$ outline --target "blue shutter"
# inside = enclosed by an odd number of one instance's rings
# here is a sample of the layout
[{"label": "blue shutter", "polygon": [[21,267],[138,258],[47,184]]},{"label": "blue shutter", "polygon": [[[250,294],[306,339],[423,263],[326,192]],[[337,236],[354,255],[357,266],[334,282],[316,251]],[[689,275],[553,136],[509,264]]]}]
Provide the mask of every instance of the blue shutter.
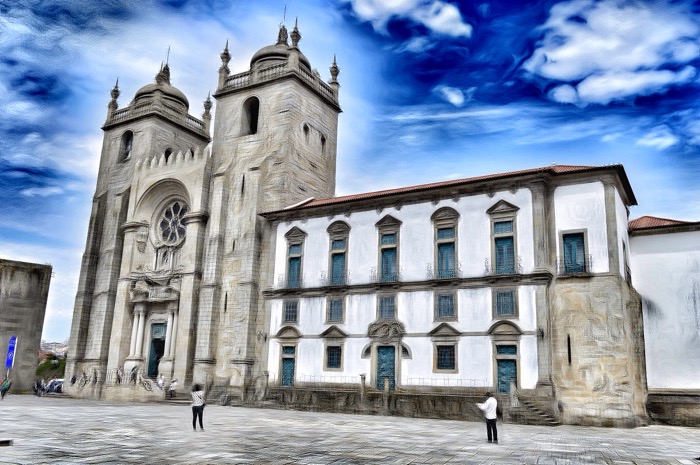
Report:
[{"label": "blue shutter", "polygon": [[301,257],[290,257],[288,261],[288,274],[287,287],[292,288],[297,288],[301,286]]},{"label": "blue shutter", "polygon": [[345,253],[333,253],[331,260],[332,261],[331,268],[331,284],[338,285],[345,284]]},{"label": "blue shutter", "polygon": [[584,241],[583,234],[570,234],[563,236],[564,247],[564,267],[566,272],[585,272],[585,260]]},{"label": "blue shutter", "polygon": [[455,244],[453,243],[442,243],[438,244],[438,256],[437,277],[442,278],[455,277]]},{"label": "blue shutter", "polygon": [[386,282],[391,281],[397,281],[396,260],[396,248],[386,248],[381,250],[381,280]]},{"label": "blue shutter", "polygon": [[514,242],[513,237],[502,237],[495,239],[496,270],[496,274],[507,274],[515,272],[514,247]]}]

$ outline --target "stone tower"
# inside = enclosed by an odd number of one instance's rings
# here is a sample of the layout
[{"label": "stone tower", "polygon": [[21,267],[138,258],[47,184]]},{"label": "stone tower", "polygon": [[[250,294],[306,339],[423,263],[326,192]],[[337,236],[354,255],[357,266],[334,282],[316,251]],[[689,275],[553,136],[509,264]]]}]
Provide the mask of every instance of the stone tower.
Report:
[{"label": "stone tower", "polygon": [[[104,137],[96,188],[74,311],[66,376],[81,376],[83,372],[91,379],[90,390],[84,388],[74,394],[89,397],[101,397],[104,388],[114,388],[117,370],[130,371],[133,367],[142,377],[165,371],[170,376],[185,376],[192,364],[192,345],[187,336],[194,328],[201,267],[200,256],[207,216],[209,158],[205,150],[209,142],[210,101],[205,102],[203,121],[188,115],[189,103],[184,94],[170,83],[170,69],[166,63],[155,76],[155,83],[140,88],[127,108],[118,109],[119,85],[112,90],[106,121],[103,127]],[[176,340],[182,356],[176,361],[172,354]]]},{"label": "stone tower", "polygon": [[65,387],[72,396],[145,400],[158,395],[139,388],[139,379],[163,376],[165,380],[177,379],[182,389],[194,382],[203,383],[212,398],[224,393],[243,399],[264,383],[267,316],[260,291],[273,283],[271,234],[262,212],[280,209],[313,197],[330,197],[334,194],[338,107],[338,66],[333,61],[330,84],[324,82],[297,47],[301,36],[295,24],[290,43],[286,28],[281,25],[277,42],[258,51],[252,58],[248,72],[230,76],[228,42],[222,54],[215,97],[217,104],[213,141],[209,136],[212,102],[207,96],[201,120],[190,116],[188,98],[170,83],[170,68],[166,63],[156,75],[155,82],[139,89],[128,107],[118,109],[118,84],[112,91],[105,124],[103,148],[74,313],[66,377],[76,376],[80,381]]},{"label": "stone tower", "polygon": [[281,25],[276,43],[262,48],[251,59],[249,71],[230,76],[228,42],[221,56],[222,64],[219,70],[218,87],[214,96],[217,101],[212,156],[212,175],[210,199],[210,215],[206,240],[195,357],[194,379],[217,387],[213,392],[226,392],[236,397],[244,397],[253,392],[254,382],[263,382],[266,317],[260,291],[272,284],[272,243],[268,226],[259,213],[280,209],[313,197],[324,198],[334,196],[338,113],[338,67],[332,63],[330,84],[324,83],[297,46],[301,37],[296,24],[292,31],[290,46],[286,27]]}]

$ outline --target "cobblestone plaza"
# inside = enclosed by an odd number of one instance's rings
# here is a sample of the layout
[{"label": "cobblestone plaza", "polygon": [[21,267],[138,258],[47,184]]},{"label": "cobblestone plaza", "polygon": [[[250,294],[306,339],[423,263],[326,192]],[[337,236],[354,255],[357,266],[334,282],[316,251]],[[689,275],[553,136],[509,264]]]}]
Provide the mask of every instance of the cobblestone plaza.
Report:
[{"label": "cobblestone plaza", "polygon": [[693,458],[700,456],[700,433],[699,429],[656,425],[631,429],[565,426],[551,427],[499,424],[499,445],[486,443],[483,423],[380,416],[370,416],[229,407],[210,405],[204,411],[204,431],[192,431],[189,404],[120,404],[62,398],[10,394],[0,404],[0,439],[13,439],[13,445],[0,448],[0,463],[5,464],[315,464],[583,464],[648,465],[700,463]]}]

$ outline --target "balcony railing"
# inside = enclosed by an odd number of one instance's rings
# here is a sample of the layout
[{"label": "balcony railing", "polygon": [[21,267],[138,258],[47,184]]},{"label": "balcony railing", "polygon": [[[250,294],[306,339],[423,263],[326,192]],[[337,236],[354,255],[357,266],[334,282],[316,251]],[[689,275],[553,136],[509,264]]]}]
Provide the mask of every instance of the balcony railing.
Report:
[{"label": "balcony railing", "polygon": [[402,277],[403,273],[402,268],[392,272],[388,272],[380,270],[376,267],[372,267],[370,270],[370,282],[375,283],[386,283],[397,282],[402,281]]},{"label": "balcony railing", "polygon": [[322,272],[320,276],[320,280],[321,286],[335,286],[350,285],[350,279],[349,272],[338,274],[330,274],[326,272]]},{"label": "balcony railing", "polygon": [[560,275],[579,274],[587,274],[592,273],[592,257],[589,255],[585,255],[582,260],[571,260],[563,258],[559,260],[558,265],[558,272]]},{"label": "balcony railing", "polygon": [[497,275],[518,274],[522,274],[523,270],[522,259],[519,255],[512,260],[506,260],[501,263],[494,264],[490,262],[490,258],[486,258],[484,261],[485,270],[484,271],[486,275]]},{"label": "balcony railing", "polygon": [[435,269],[432,264],[427,264],[426,269],[426,274],[428,279],[443,279],[458,278],[462,277],[462,269],[461,262],[457,262],[454,266],[450,267]]},{"label": "balcony railing", "polygon": [[295,279],[293,278],[288,278],[284,275],[278,275],[277,283],[277,287],[281,289],[285,288],[292,289],[303,288],[305,284],[304,282],[304,278],[301,276]]}]

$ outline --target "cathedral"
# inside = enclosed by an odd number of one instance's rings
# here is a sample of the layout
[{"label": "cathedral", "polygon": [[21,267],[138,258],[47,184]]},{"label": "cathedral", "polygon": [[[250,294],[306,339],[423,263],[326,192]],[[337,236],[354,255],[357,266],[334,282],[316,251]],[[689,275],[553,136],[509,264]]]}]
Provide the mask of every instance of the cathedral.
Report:
[{"label": "cathedral", "polygon": [[[254,53],[247,72],[230,75],[228,43],[222,53],[214,102],[208,96],[201,119],[191,116],[188,98],[171,84],[168,64],[121,109],[118,86],[113,87],[104,126],[104,139],[71,330],[66,376],[74,379],[65,390],[74,397],[151,402],[164,397],[150,380],[177,380],[181,390],[203,383],[211,400],[259,405],[272,403],[310,409],[468,419],[477,416],[473,402],[489,390],[499,393],[513,421],[549,424],[567,423],[632,426],[677,413],[670,404],[682,409],[700,385],[680,362],[669,370],[681,374],[667,385],[649,385],[661,368],[648,363],[649,340],[661,351],[659,330],[644,325],[651,303],[634,284],[635,241],[657,238],[662,255],[643,254],[645,271],[662,262],[668,234],[688,234],[693,253],[700,251],[698,223],[648,220],[629,224],[629,208],[637,203],[623,166],[557,165],[334,198],[340,85],[335,57],[326,83],[299,48],[300,33],[296,24],[290,33],[281,25],[276,43]],[[700,364],[692,333],[685,338],[693,366]],[[655,315],[676,319],[665,304],[656,302]],[[659,289],[658,280],[640,271],[640,281]],[[653,387],[663,407],[649,406]],[[696,409],[683,413],[692,422],[700,418]],[[670,355],[688,361],[688,353]]]}]

